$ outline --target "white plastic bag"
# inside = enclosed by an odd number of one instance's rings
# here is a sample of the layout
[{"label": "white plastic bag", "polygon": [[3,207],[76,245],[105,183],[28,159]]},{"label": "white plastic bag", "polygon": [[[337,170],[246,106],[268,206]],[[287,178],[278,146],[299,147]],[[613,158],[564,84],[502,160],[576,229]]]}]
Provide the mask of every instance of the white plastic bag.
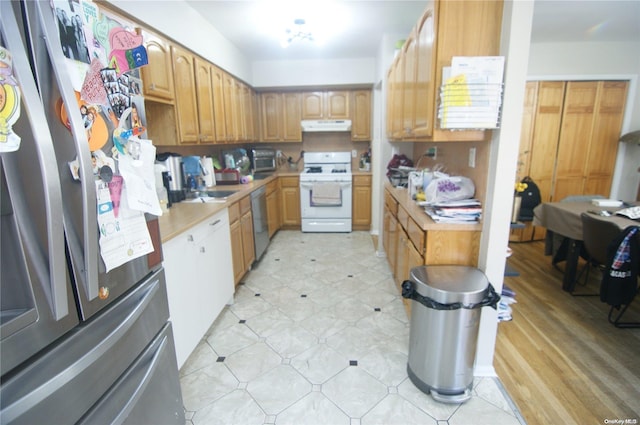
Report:
[{"label": "white plastic bag", "polygon": [[461,176],[448,176],[444,177],[434,178],[428,185],[425,190],[426,201],[430,203],[434,203],[446,201],[454,201],[472,198],[475,192],[475,186],[471,179]]}]

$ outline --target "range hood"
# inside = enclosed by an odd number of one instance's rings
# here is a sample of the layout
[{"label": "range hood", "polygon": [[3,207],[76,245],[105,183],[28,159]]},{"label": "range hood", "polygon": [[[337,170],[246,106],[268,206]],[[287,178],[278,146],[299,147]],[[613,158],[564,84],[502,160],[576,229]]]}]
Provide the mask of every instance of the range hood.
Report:
[{"label": "range hood", "polygon": [[302,132],[350,132],[352,124],[351,120],[302,120],[301,122]]}]

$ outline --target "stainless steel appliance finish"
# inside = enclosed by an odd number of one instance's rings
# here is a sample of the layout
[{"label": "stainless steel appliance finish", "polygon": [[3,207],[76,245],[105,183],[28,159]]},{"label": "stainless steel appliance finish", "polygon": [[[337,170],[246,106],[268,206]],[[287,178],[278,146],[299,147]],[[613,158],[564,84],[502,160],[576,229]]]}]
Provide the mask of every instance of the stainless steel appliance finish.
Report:
[{"label": "stainless steel appliance finish", "polygon": [[266,249],[269,243],[266,198],[266,188],[263,186],[251,193],[251,201],[253,221],[255,254],[256,261],[259,261]]},{"label": "stainless steel appliance finish", "polygon": [[276,170],[276,150],[269,148],[253,148],[251,151],[251,161],[252,169],[254,173],[260,173],[274,171]]},{"label": "stainless steel appliance finish", "polygon": [[171,153],[165,153],[163,154],[158,154],[156,158],[156,162],[160,163],[167,169],[168,177],[165,185],[167,188],[169,200],[172,203],[180,202],[186,198],[185,189],[184,176],[182,164],[182,155]]},{"label": "stainless steel appliance finish", "polygon": [[[1,211],[1,246],[3,257],[1,272],[0,350],[2,379],[0,386],[0,423],[74,423],[104,399],[107,389],[118,383],[132,385],[127,372],[146,349],[163,340],[162,346],[171,351],[162,358],[168,359],[161,367],[171,394],[159,390],[148,380],[139,386],[134,398],[118,399],[109,409],[121,415],[119,422],[133,420],[132,412],[153,407],[140,404],[150,397],[176,411],[163,419],[167,423],[185,423],[175,359],[168,315],[157,219],[148,215],[147,222],[156,251],[107,272],[99,252],[95,181],[87,137],[78,107],[67,108],[72,134],[58,119],[59,98],[67,105],[77,105],[61,46],[54,13],[48,2],[14,1],[0,3],[0,41],[12,54],[14,75],[22,92],[21,115],[12,128],[22,138],[20,150],[0,155]],[[78,158],[80,181],[73,180],[67,162]],[[113,144],[109,143],[103,148],[108,155]],[[140,299],[142,292],[156,295]]]},{"label": "stainless steel appliance finish", "polygon": [[[300,176],[301,226],[303,232],[352,232],[352,187],[351,156],[350,152],[305,152],[304,159],[304,168]],[[321,190],[329,197],[327,202],[320,203],[316,196]]]},{"label": "stainless steel appliance finish", "polygon": [[489,283],[483,272],[471,266],[422,266],[411,269],[410,278],[418,294],[438,303],[447,305],[461,303],[462,308],[441,309],[435,304],[430,308],[412,299],[409,352],[407,370],[411,381],[425,393],[430,393],[436,401],[448,403],[460,403],[470,399],[473,380],[473,367],[476,349],[481,309],[472,306],[481,302],[487,293]]}]

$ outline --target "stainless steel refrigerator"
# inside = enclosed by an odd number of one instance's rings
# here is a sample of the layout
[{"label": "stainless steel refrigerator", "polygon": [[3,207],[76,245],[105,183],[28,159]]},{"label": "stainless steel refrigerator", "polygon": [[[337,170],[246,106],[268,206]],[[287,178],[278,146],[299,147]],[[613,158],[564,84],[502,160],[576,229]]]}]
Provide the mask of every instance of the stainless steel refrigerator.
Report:
[{"label": "stainless steel refrigerator", "polygon": [[[79,423],[184,424],[184,413],[168,306],[157,217],[145,215],[154,251],[107,272],[99,252],[95,180],[87,138],[78,108],[67,108],[71,131],[59,120],[55,110],[60,108],[60,99],[67,105],[77,105],[75,95],[66,69],[55,17],[48,1],[1,1],[0,44],[13,55],[13,74],[21,90],[21,115],[12,128],[21,138],[20,148],[14,152],[3,152],[0,157],[0,240],[0,314],[0,423],[32,424],[39,423],[62,424]],[[78,157],[80,181],[73,179],[67,163]]]}]

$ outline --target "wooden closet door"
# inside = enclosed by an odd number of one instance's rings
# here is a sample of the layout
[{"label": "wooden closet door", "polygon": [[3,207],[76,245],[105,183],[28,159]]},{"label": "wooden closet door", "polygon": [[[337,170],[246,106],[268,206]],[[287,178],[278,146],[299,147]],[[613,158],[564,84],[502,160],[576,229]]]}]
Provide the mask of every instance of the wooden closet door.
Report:
[{"label": "wooden closet door", "polygon": [[618,143],[621,131],[628,89],[628,81],[602,81],[598,83],[599,93],[597,101],[593,132],[585,173],[586,178],[584,194],[600,194],[606,197],[610,196],[610,191],[613,172],[617,155]]},{"label": "wooden closet door", "polygon": [[556,173],[552,199],[555,201],[559,201],[570,195],[583,195],[585,169],[587,165],[588,152],[592,138],[598,88],[598,82],[592,81],[569,81],[567,85],[559,141],[556,165]]},{"label": "wooden closet door", "polygon": [[539,83],[538,96],[538,102],[536,108],[536,115],[531,146],[531,158],[530,175],[538,186],[541,192],[542,202],[549,202],[551,198],[551,189],[553,180],[555,164],[564,98],[565,83],[560,81],[545,81]]}]

